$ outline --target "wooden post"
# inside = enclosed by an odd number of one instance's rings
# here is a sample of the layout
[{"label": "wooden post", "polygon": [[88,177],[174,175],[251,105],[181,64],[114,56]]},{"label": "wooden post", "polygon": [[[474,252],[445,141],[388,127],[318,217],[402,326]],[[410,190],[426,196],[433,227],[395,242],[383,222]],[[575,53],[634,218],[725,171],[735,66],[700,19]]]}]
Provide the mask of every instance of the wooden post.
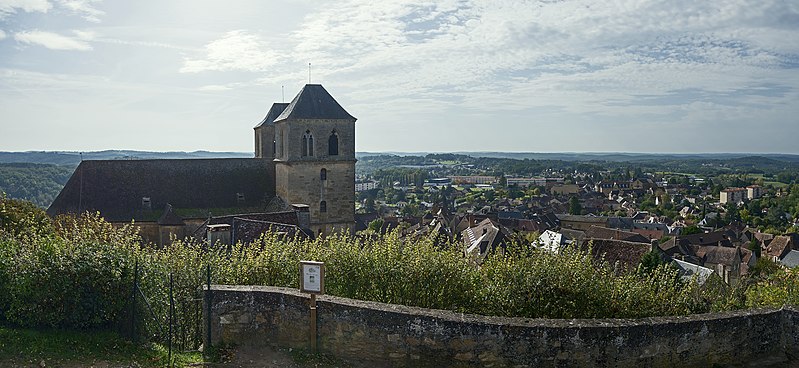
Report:
[{"label": "wooden post", "polygon": [[317,353],[317,317],[316,298],[316,294],[311,294],[310,297],[310,344],[312,353]]},{"label": "wooden post", "polygon": [[299,270],[299,281],[300,291],[306,293],[310,294],[309,310],[310,312],[309,329],[310,349],[312,353],[317,354],[317,311],[316,294],[324,294],[324,263],[313,261],[300,261]]}]

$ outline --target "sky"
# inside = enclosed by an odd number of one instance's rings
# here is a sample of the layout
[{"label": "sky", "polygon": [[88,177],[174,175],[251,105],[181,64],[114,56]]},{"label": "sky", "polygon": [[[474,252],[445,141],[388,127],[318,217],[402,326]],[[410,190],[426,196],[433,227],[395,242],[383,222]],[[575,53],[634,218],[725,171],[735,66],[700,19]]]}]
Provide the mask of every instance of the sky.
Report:
[{"label": "sky", "polygon": [[308,81],[322,84],[350,114],[356,117],[356,147],[357,151],[443,152],[470,151],[557,152],[718,152],[799,153],[799,0],[637,0],[513,1],[489,0],[396,1],[392,0],[268,0],[187,1],[143,0],[0,0],[0,151],[128,149],[154,151],[253,151],[253,131],[273,102],[290,101]]}]

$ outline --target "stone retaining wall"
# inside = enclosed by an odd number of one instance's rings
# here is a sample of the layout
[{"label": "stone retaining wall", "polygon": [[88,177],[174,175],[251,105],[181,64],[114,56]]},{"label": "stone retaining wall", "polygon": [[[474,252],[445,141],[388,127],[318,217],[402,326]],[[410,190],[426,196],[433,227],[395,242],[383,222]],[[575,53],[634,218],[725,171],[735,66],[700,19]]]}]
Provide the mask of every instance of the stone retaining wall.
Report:
[{"label": "stone retaining wall", "polygon": [[[327,296],[319,296],[318,300],[318,349],[346,361],[371,362],[378,366],[447,367],[548,367],[557,366],[580,367],[704,367],[716,364],[724,366],[745,366],[762,362],[773,364],[799,364],[799,312],[793,309],[745,311],[677,317],[648,318],[631,320],[609,319],[560,320],[488,317]],[[266,345],[282,347],[308,348],[309,298],[293,289],[251,286],[226,286],[212,285],[211,345]]]}]

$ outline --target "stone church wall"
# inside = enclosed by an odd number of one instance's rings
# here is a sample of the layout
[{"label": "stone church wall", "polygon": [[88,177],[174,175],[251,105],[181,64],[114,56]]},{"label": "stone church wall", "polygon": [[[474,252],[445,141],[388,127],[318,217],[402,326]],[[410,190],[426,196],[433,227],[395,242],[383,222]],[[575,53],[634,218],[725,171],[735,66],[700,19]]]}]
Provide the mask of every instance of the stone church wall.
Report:
[{"label": "stone church wall", "polygon": [[[793,309],[744,311],[714,314],[622,320],[559,320],[489,317],[324,296],[318,298],[318,345],[321,352],[366,366],[431,367],[697,367],[724,366],[795,366],[799,355],[799,313]],[[264,345],[307,349],[309,320],[308,297],[292,289],[251,286],[212,286],[211,329],[212,345]]]}]

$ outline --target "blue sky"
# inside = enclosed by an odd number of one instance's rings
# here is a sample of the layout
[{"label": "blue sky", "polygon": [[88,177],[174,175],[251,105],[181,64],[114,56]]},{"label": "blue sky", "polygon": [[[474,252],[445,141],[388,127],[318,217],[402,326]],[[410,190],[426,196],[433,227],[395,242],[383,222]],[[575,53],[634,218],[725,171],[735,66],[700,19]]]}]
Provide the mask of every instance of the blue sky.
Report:
[{"label": "blue sky", "polygon": [[768,152],[799,153],[799,2],[793,0],[665,1],[491,1],[471,0],[445,1],[338,0],[334,1],[204,1],[0,0],[0,151],[130,149],[160,151],[184,150],[252,151],[252,130],[273,102],[289,101],[308,80],[308,62],[313,83],[321,83],[356,118],[358,151],[481,151]]}]

